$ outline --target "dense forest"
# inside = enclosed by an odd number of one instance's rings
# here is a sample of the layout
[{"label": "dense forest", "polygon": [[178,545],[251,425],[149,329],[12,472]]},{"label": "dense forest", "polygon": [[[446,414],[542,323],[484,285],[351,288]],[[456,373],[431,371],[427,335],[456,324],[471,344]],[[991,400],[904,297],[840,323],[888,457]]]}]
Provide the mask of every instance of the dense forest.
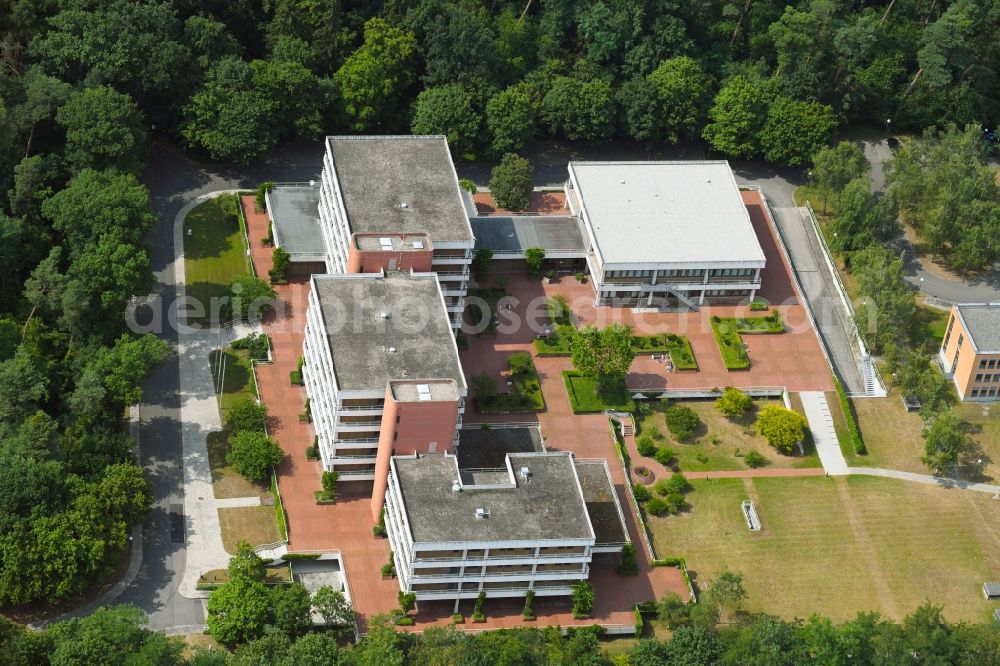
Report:
[{"label": "dense forest", "polygon": [[642,639],[624,651],[602,642],[598,628],[573,630],[565,638],[557,627],[469,633],[449,628],[431,628],[421,634],[398,633],[384,617],[373,622],[368,637],[356,646],[343,646],[332,632],[316,631],[293,633],[271,626],[259,637],[232,651],[185,647],[184,641],[145,629],[145,616],[135,608],[124,606],[99,611],[89,617],[58,624],[42,632],[29,632],[0,619],[0,665],[105,666],[171,666],[185,664],[196,666],[709,666],[797,666],[803,664],[830,666],[892,666],[915,663],[948,666],[994,666],[1000,663],[1000,631],[995,626],[950,624],[933,605],[921,607],[899,624],[872,613],[859,615],[853,620],[838,624],[816,615],[806,621],[784,621],[768,615],[745,615],[723,625],[688,623],[677,626],[669,639]]},{"label": "dense forest", "polygon": [[[701,140],[723,155],[801,166],[844,127],[863,124],[917,131],[929,126],[996,126],[1000,109],[1000,3],[983,0],[891,0],[884,2],[733,0],[389,0],[385,2],[336,0],[147,0],[5,0],[0,3],[0,468],[6,472],[0,491],[0,605],[70,598],[115,568],[126,550],[129,527],[144,519],[152,500],[123,423],[125,406],[141,399],[140,380],[170,353],[162,341],[128,334],[122,314],[131,297],[148,293],[153,283],[145,235],[154,223],[147,190],[139,180],[152,138],[165,139],[202,158],[245,163],[265,154],[282,139],[337,133],[435,132],[447,134],[459,159],[493,159],[545,136],[594,143],[625,136],[651,146]],[[861,192],[856,214],[868,222],[871,204]],[[963,247],[963,262],[982,262],[972,242]],[[941,235],[945,248],[962,242]]]}]

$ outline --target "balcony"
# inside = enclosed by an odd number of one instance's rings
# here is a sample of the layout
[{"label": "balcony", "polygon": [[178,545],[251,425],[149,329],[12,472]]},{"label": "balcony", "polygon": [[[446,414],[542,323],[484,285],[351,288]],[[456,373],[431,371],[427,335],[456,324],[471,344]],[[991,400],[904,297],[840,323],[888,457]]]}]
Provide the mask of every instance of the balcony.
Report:
[{"label": "balcony", "polygon": [[336,440],[333,445],[333,448],[340,450],[353,450],[378,448],[377,447],[379,440],[375,438],[364,438],[366,439],[350,440]]},{"label": "balcony", "polygon": [[354,422],[339,422],[334,427],[337,432],[371,432],[376,435],[380,429],[381,425],[381,420],[376,421]]}]

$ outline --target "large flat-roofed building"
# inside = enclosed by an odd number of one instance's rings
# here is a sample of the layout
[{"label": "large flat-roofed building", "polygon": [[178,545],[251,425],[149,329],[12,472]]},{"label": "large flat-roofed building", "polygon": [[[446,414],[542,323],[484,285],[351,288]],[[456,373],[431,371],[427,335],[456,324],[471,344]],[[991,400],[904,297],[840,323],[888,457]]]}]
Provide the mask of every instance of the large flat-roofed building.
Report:
[{"label": "large flat-roofed building", "polygon": [[456,440],[467,389],[440,287],[435,275],[398,272],[383,274],[313,275],[306,315],[303,375],[324,469],[338,471],[342,480],[374,481],[374,515],[381,507],[391,454],[399,453],[452,451]]},{"label": "large flat-roofed building", "polygon": [[319,201],[320,229],[325,250],[327,271],[336,274],[354,272],[362,265],[367,272],[414,269],[435,272],[442,285],[446,305],[453,330],[460,327],[474,243],[473,233],[445,136],[331,136],[326,138]]},{"label": "large flat-roofed building", "polygon": [[960,304],[953,305],[939,353],[939,360],[946,375],[953,379],[960,399],[964,401],[1000,401],[1000,302],[996,303]]},{"label": "large flat-roofed building", "polygon": [[599,304],[631,305],[657,307],[682,305],[691,306],[713,301],[751,301],[760,287],[765,257],[731,169],[726,161],[685,161],[681,162],[570,162],[566,196],[571,212],[581,217],[586,235],[586,259]]},{"label": "large flat-roofed building", "polygon": [[385,521],[401,590],[415,593],[418,600],[453,600],[474,599],[483,591],[489,597],[523,597],[530,589],[538,596],[571,595],[574,583],[587,579],[594,553],[619,553],[627,540],[623,517],[605,461],[576,462],[569,452],[506,453],[500,469],[461,468],[457,457],[448,454],[393,456],[385,502]]}]

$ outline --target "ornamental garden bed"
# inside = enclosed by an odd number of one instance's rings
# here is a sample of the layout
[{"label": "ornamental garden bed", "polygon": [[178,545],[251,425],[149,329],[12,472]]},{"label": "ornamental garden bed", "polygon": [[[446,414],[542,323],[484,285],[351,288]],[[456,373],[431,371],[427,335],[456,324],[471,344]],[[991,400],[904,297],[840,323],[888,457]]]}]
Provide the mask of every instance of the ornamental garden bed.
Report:
[{"label": "ornamental garden bed", "polygon": [[491,397],[477,396],[477,407],[481,413],[516,413],[542,411],[545,407],[545,403],[536,369],[529,352],[518,352],[509,356],[508,361],[511,370],[512,392],[504,394],[497,394]]},{"label": "ornamental garden bed", "polygon": [[563,371],[563,376],[573,412],[577,414],[598,413],[608,410],[627,412],[632,412],[636,406],[623,385],[599,393],[597,381],[574,371]]},{"label": "ornamental garden bed", "polygon": [[740,370],[749,369],[750,361],[742,335],[749,334],[775,334],[784,332],[783,324],[780,313],[773,309],[771,314],[763,317],[749,317],[743,318],[714,316],[710,319],[713,333],[727,369],[732,370]]}]

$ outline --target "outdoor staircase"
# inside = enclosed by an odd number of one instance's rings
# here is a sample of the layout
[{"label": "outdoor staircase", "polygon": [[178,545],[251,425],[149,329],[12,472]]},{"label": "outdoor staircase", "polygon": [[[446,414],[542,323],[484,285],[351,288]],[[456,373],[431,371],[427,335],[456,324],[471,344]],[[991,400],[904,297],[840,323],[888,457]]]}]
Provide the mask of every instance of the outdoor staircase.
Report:
[{"label": "outdoor staircase", "polygon": [[633,420],[631,414],[624,412],[620,412],[611,410],[607,410],[605,413],[609,416],[617,421],[621,425],[623,436],[630,436],[634,434]]},{"label": "outdoor staircase", "polygon": [[261,545],[254,548],[254,552],[262,559],[267,560],[277,560],[282,559],[287,554],[288,550],[287,542],[278,542],[276,543]]},{"label": "outdoor staircase", "polygon": [[689,307],[692,312],[696,312],[699,311],[699,306],[695,302],[688,298],[681,292],[672,288],[668,287],[666,291],[677,298],[679,302]]},{"label": "outdoor staircase", "polygon": [[886,397],[886,392],[877,376],[877,371],[871,356],[867,355],[862,360],[862,373],[865,395],[869,397]]}]

